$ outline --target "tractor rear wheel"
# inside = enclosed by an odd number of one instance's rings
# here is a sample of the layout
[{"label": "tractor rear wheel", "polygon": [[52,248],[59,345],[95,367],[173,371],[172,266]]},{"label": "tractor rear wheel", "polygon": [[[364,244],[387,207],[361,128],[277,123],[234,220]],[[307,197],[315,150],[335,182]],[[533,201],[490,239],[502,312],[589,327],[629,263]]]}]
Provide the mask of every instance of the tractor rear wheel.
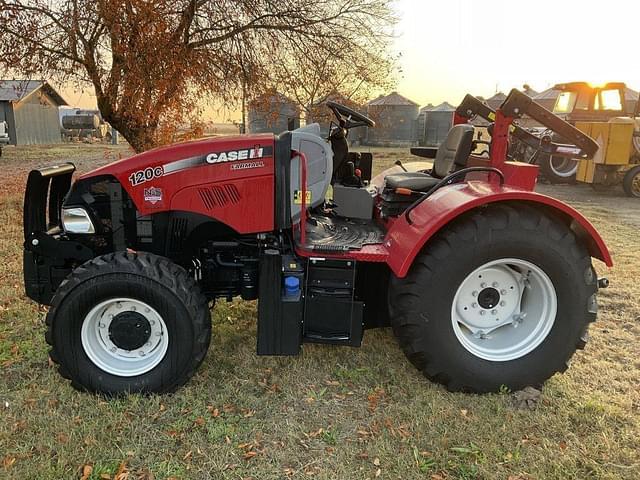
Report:
[{"label": "tractor rear wheel", "polygon": [[427,378],[443,384],[451,391],[494,392],[506,387],[514,390],[529,386],[539,386],[556,372],[564,371],[571,356],[586,343],[588,325],[596,319],[597,278],[588,252],[566,225],[543,210],[524,205],[488,207],[457,221],[433,239],[415,261],[406,278],[392,277],[389,297],[391,321],[396,336],[407,357]]},{"label": "tractor rear wheel", "polygon": [[119,252],[98,257],[76,268],[60,286],[54,297],[46,322],[48,326],[46,340],[51,346],[50,356],[59,366],[60,373],[71,381],[74,388],[110,395],[116,395],[130,392],[151,393],[163,393],[172,391],[186,382],[194,373],[204,359],[210,342],[211,324],[207,302],[197,285],[184,269],[165,258],[147,253],[131,253]]}]

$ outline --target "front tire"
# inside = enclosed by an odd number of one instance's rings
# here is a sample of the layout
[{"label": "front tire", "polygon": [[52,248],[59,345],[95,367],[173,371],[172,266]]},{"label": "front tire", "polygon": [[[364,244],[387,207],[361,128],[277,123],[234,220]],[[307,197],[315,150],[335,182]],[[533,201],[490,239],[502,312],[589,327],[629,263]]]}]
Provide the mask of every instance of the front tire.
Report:
[{"label": "front tire", "polygon": [[60,286],[54,297],[46,321],[48,327],[46,339],[51,346],[50,357],[56,362],[63,377],[70,379],[76,389],[111,395],[133,392],[148,393],[168,393],[184,384],[195,372],[204,359],[210,342],[211,324],[207,303],[198,286],[183,268],[162,257],[147,253],[131,253],[119,252],[98,257],[76,268]]},{"label": "front tire", "polygon": [[585,345],[589,323],[595,321],[597,280],[588,252],[566,225],[541,209],[519,204],[490,206],[455,222],[433,239],[416,259],[408,275],[403,279],[392,277],[389,297],[392,326],[400,344],[409,360],[428,378],[444,385],[451,391],[494,392],[506,387],[515,390],[530,386],[538,387],[556,372],[564,371],[575,350]]}]

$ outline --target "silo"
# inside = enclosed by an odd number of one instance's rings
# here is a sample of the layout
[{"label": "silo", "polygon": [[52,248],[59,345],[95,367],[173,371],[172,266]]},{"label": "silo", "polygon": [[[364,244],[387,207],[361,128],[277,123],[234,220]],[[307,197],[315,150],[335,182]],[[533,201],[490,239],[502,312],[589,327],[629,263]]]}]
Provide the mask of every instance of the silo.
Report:
[{"label": "silo", "polygon": [[269,92],[251,100],[248,106],[248,133],[271,133],[278,134],[288,130],[291,126],[298,129],[300,125],[300,111],[296,103],[287,97],[277,92]]},{"label": "silo", "polygon": [[425,121],[423,133],[423,145],[428,146],[439,146],[445,139],[453,123],[453,115],[456,108],[444,101],[442,104],[425,111]]},{"label": "silo", "polygon": [[391,94],[379,97],[368,104],[368,114],[376,123],[376,128],[367,128],[367,144],[371,145],[394,146],[405,146],[415,144],[417,139],[416,128],[418,113],[418,105],[414,102],[404,97],[396,92],[392,92]]}]

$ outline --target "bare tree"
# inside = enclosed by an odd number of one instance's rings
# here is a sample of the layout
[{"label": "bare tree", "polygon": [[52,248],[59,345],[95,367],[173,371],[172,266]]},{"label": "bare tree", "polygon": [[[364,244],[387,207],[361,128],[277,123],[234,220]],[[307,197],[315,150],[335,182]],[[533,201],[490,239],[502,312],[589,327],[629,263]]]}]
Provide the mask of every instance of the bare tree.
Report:
[{"label": "bare tree", "polygon": [[208,98],[236,101],[244,86],[249,95],[275,85],[311,104],[318,95],[340,87],[344,91],[361,86],[383,85],[391,69],[388,53],[390,30],[395,20],[387,0],[0,0],[0,68],[31,77],[47,77],[63,82],[90,83],[94,90],[101,115],[122,134],[136,151],[141,151],[162,142],[200,109]]}]

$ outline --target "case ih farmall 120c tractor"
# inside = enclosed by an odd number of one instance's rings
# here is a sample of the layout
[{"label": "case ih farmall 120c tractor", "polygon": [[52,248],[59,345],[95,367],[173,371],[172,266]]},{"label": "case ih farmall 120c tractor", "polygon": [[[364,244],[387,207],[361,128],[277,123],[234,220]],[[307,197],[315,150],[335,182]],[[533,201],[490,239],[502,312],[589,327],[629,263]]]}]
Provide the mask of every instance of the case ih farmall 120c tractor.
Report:
[{"label": "case ih farmall 120c tractor", "polygon": [[[595,229],[579,212],[555,199],[533,192],[539,167],[507,159],[509,136],[518,136],[552,154],[584,159],[596,154],[597,143],[514,89],[493,116],[489,157],[475,156],[474,127],[467,123],[484,105],[469,95],[455,113],[455,125],[439,149],[413,149],[415,155],[434,159],[432,170],[384,174],[370,181],[372,156],[349,151],[346,137],[350,128],[375,125],[371,119],[336,103],[327,103],[337,118],[328,138],[322,138],[317,123],[278,135],[253,135],[202,140],[149,151],[84,174],[71,187],[72,163],[30,172],[24,210],[24,271],[27,296],[51,307],[46,319],[51,358],[74,387],[110,395],[126,392],[170,392],[186,382],[201,364],[209,347],[211,328],[210,307],[217,298],[258,300],[257,353],[261,355],[296,355],[305,341],[359,347],[364,329],[391,325],[406,356],[425,376],[455,391],[485,392],[539,385],[556,372],[563,371],[575,350],[585,344],[589,323],[596,319],[598,287],[606,286],[605,279],[598,280],[590,258],[612,265],[609,252]],[[512,123],[526,113],[569,140],[571,144],[542,143]]]}]

